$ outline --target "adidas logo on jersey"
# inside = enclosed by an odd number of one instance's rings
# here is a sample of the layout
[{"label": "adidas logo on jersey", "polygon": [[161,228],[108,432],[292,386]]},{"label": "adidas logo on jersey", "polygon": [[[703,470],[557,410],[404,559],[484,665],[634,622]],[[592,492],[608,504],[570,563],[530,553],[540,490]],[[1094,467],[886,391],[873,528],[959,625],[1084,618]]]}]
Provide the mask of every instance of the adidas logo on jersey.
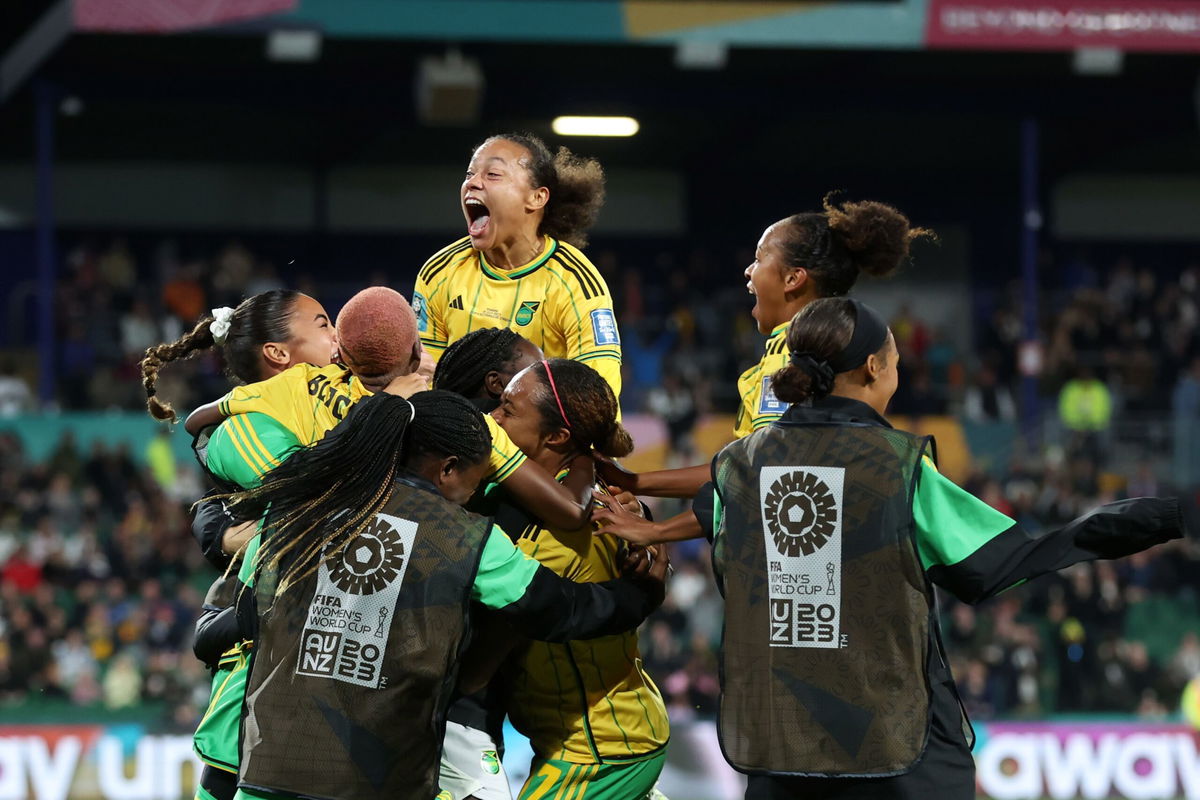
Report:
[{"label": "adidas logo on jersey", "polygon": [[454,309],[463,310],[462,296],[458,295],[449,303],[449,308]]}]

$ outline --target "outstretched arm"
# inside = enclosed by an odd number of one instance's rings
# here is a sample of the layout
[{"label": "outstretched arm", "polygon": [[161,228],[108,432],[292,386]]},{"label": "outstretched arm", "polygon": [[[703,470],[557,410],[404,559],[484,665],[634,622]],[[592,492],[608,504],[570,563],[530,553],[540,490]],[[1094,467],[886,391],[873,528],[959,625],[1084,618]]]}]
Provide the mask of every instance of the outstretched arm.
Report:
[{"label": "outstretched arm", "polygon": [[1139,498],[1103,505],[1063,527],[1039,536],[1027,531],[1009,517],[997,511],[940,475],[930,464],[923,464],[914,501],[914,519],[917,530],[918,550],[930,580],[947,589],[964,602],[977,603],[1026,580],[1087,560],[1120,558],[1184,535],[1179,502],[1173,498]]},{"label": "outstretched arm", "polygon": [[597,471],[608,484],[619,486],[639,495],[658,497],[692,498],[706,482],[710,480],[710,469],[708,464],[676,469],[637,473],[630,472],[606,457],[596,455]]}]

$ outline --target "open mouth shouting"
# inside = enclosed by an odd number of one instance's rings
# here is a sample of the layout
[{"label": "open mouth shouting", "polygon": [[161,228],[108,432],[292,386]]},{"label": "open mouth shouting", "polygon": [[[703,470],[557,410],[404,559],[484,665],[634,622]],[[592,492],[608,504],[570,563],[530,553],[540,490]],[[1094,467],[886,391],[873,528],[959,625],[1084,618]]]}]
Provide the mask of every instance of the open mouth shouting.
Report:
[{"label": "open mouth shouting", "polygon": [[480,239],[487,235],[490,225],[490,213],[488,208],[478,197],[468,196],[464,199],[463,206],[468,222],[468,233],[474,241]]}]

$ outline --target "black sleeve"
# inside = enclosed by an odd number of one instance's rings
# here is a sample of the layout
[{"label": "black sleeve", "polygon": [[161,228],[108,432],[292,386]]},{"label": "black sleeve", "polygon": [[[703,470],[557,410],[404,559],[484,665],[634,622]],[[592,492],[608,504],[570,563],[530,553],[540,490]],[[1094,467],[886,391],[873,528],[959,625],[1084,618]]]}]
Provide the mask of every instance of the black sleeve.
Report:
[{"label": "black sleeve", "polygon": [[576,583],[559,576],[540,564],[521,597],[513,603],[498,609],[520,634],[536,640],[558,642],[617,634],[636,628],[663,600],[663,587],[661,583],[624,578],[598,583]]},{"label": "black sleeve", "polygon": [[221,655],[246,638],[239,622],[236,605],[237,595],[244,585],[234,577],[222,577],[213,583],[207,594],[194,632],[193,651],[197,658],[211,668],[215,666]]},{"label": "black sleeve", "polygon": [[[236,522],[220,500],[202,500],[197,506],[192,523],[192,531],[205,557],[214,567],[223,572],[228,568],[231,558],[222,551],[222,539],[225,531]],[[218,493],[218,489],[205,494],[206,498]]]},{"label": "black sleeve", "polygon": [[932,566],[928,571],[929,578],[965,602],[976,603],[993,596],[1022,581],[1059,570],[1081,561],[1122,558],[1184,535],[1184,527],[1180,506],[1177,498],[1137,498],[1103,505],[1060,529],[1036,537],[1016,524],[992,538],[964,559],[954,564]]},{"label": "black sleeve", "polygon": [[197,658],[210,668],[214,668],[222,655],[243,640],[240,630],[235,607],[216,608],[205,604],[197,621],[193,645],[193,651]]}]

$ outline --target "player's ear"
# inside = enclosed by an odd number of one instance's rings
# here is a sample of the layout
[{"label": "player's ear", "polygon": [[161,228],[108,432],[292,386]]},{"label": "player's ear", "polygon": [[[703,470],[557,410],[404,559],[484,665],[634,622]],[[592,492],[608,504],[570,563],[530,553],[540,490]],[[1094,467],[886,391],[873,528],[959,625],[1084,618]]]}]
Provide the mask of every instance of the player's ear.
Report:
[{"label": "player's ear", "polygon": [[459,465],[459,460],[457,456],[448,456],[443,459],[439,468],[439,477],[441,481],[452,479],[456,475]]},{"label": "player's ear", "polygon": [[536,211],[545,208],[548,202],[550,194],[549,189],[543,186],[534,189],[529,193],[526,203],[526,207],[528,211]]},{"label": "player's ear", "polygon": [[507,384],[505,377],[502,373],[496,370],[491,370],[485,375],[483,383],[484,388],[488,395],[497,399],[501,396]]},{"label": "player's ear", "polygon": [[571,432],[564,427],[560,427],[546,437],[545,442],[547,446],[556,447],[565,445],[571,439]]},{"label": "player's ear", "polygon": [[870,354],[864,365],[864,371],[865,383],[869,385],[875,382],[875,381],[886,366],[885,362],[881,356],[877,354]]},{"label": "player's ear", "polygon": [[419,339],[413,343],[410,361],[409,368],[405,374],[410,374],[419,372],[421,364],[423,349],[422,345]]},{"label": "player's ear", "polygon": [[289,367],[291,360],[286,343],[269,342],[262,345],[262,355],[269,369],[273,371],[281,371]]},{"label": "player's ear", "polygon": [[808,280],[807,270],[803,268],[793,268],[787,270],[783,277],[784,290],[788,292],[798,291],[802,289]]}]

